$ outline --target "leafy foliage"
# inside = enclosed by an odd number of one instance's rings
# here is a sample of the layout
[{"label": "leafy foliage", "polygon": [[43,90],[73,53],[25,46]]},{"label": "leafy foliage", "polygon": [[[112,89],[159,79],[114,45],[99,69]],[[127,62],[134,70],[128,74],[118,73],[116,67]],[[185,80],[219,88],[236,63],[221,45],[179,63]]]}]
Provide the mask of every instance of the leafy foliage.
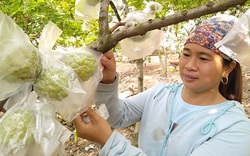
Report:
[{"label": "leafy foliage", "polygon": [[[89,21],[90,23],[90,30],[87,31],[83,30],[83,26],[84,22],[75,20],[74,16],[75,8],[75,0],[17,0],[1,0],[0,2],[1,10],[15,20],[18,25],[28,34],[33,44],[38,45],[38,39],[43,28],[46,24],[50,21],[54,22],[59,28],[63,30],[63,33],[58,40],[56,44],[57,45],[78,47],[83,45],[87,45],[91,43],[98,38],[98,21],[96,20]],[[156,14],[156,18],[164,17],[165,15],[171,11],[175,12],[188,10],[206,3],[211,0],[154,0],[160,3],[163,7],[162,11]],[[131,0],[127,0],[127,7],[133,7],[137,10],[141,10],[144,9],[145,5],[144,1]],[[250,4],[250,0],[248,0],[245,6],[247,8]],[[112,13],[114,11],[108,10]],[[151,0],[145,0],[149,2]]]},{"label": "leafy foliage", "polygon": [[[82,27],[83,21],[78,21],[74,19],[74,10],[75,10],[74,6],[75,0],[24,0],[20,1],[12,0],[2,0],[0,2],[1,10],[8,15],[24,30],[26,34],[28,34],[30,38],[35,45],[39,45],[37,39],[39,38],[43,28],[46,24],[50,21],[54,22],[59,28],[63,30],[63,33],[58,41],[59,45],[70,46],[79,46],[83,45],[83,43],[89,43],[96,38],[91,35],[97,35],[97,30],[93,26],[90,34],[86,32],[82,31]],[[89,40],[88,36],[91,36]],[[85,42],[85,38],[87,41]]]}]

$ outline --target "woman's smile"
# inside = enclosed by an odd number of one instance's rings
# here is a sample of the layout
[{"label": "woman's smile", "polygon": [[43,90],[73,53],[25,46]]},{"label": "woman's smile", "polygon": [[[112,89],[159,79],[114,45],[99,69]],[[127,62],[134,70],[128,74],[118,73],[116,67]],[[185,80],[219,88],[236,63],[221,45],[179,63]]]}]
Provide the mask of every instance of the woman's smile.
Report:
[{"label": "woman's smile", "polygon": [[191,82],[198,79],[199,78],[190,74],[183,74],[183,77],[186,82]]}]

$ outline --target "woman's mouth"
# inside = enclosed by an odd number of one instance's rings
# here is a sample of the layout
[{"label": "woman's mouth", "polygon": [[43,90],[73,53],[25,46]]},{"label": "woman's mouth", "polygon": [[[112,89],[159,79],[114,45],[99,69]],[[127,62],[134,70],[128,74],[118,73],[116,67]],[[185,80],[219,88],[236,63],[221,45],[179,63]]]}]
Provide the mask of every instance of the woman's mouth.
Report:
[{"label": "woman's mouth", "polygon": [[189,82],[199,79],[197,77],[187,74],[183,74],[183,77],[185,81]]}]

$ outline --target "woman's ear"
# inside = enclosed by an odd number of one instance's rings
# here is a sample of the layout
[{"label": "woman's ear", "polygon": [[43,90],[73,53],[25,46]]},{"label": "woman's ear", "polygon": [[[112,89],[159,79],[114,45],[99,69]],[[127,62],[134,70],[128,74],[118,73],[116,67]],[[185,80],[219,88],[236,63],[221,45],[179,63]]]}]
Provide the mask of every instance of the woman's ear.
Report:
[{"label": "woman's ear", "polygon": [[237,61],[232,61],[227,67],[226,65],[223,73],[223,76],[228,76],[230,73],[235,67],[237,63],[235,62]]}]

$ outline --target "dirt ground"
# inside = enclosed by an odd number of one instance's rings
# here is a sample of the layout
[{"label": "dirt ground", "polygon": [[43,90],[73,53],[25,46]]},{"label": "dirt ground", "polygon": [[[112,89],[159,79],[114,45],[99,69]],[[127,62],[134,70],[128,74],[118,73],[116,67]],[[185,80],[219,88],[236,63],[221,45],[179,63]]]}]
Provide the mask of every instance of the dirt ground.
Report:
[{"label": "dirt ground", "polygon": [[[144,63],[143,71],[144,75],[144,82],[143,84],[144,90],[152,86],[158,82],[163,82],[180,81],[178,70],[178,68],[171,72],[168,70],[167,72],[167,76],[163,76],[161,69],[158,56],[152,57],[150,63],[147,59]],[[137,92],[138,88],[137,77],[137,71],[136,64],[130,63],[127,61],[117,61],[117,71],[120,77],[119,92],[122,95],[128,95],[128,93],[132,91]],[[100,146],[94,143],[83,139],[79,139],[79,140],[76,144],[74,141],[70,140],[66,142],[66,146],[67,156],[97,156]],[[250,109],[250,86],[249,88],[245,85],[243,98],[243,105],[246,109],[247,114],[250,114],[249,107]],[[130,127],[119,130],[124,136],[132,142],[133,134],[134,130],[134,126],[130,126]],[[250,84],[249,80],[250,72],[246,72],[245,75],[248,77],[244,79],[245,84]],[[168,63],[168,68],[169,70],[170,66]],[[176,61],[171,59],[169,60]]]}]

